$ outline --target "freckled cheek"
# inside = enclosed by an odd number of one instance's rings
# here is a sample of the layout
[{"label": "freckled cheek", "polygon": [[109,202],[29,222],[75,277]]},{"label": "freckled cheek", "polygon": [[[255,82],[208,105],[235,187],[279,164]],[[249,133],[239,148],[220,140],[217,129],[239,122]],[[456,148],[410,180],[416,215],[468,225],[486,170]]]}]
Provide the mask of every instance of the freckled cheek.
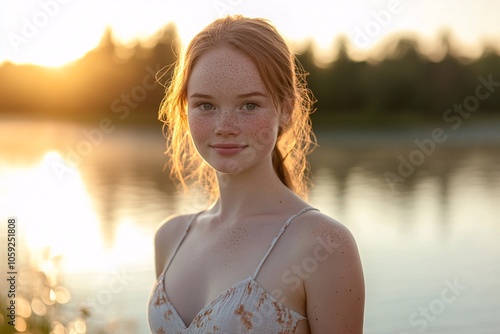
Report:
[{"label": "freckled cheek", "polygon": [[210,120],[200,118],[200,117],[193,116],[188,118],[190,133],[195,143],[202,141],[203,142],[207,140],[210,135],[213,131],[213,127]]},{"label": "freckled cheek", "polygon": [[248,132],[253,140],[254,144],[253,146],[259,151],[268,151],[273,149],[276,142],[277,132],[277,126],[274,118],[265,118],[252,121],[251,124],[248,124]]}]

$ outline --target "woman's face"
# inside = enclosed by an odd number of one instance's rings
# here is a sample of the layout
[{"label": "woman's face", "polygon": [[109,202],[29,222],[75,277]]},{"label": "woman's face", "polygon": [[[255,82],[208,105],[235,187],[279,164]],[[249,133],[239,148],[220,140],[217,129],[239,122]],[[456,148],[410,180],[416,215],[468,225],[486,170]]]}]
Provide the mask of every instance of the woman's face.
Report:
[{"label": "woman's face", "polygon": [[205,161],[217,171],[223,173],[239,173],[262,163],[271,163],[271,154],[276,142],[279,124],[279,117],[273,106],[271,99],[257,68],[251,59],[241,52],[229,47],[221,47],[206,52],[197,61],[192,70],[187,86],[188,108],[188,119],[191,136],[196,149]]}]

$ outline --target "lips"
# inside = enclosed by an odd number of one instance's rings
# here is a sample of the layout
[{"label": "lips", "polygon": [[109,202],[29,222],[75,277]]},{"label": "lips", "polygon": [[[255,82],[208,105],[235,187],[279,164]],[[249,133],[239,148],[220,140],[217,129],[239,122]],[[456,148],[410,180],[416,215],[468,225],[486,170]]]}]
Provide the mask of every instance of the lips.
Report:
[{"label": "lips", "polygon": [[229,143],[222,143],[218,144],[214,144],[209,146],[216,151],[218,153],[222,155],[227,156],[233,155],[238,153],[245,149],[248,145],[244,145]]}]

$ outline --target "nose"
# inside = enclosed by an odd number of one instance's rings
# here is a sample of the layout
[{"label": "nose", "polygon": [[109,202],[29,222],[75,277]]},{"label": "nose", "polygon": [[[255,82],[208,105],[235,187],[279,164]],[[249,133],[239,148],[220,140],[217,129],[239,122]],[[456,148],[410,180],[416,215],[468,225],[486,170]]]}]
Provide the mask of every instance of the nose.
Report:
[{"label": "nose", "polygon": [[215,127],[215,134],[219,136],[235,136],[239,134],[239,129],[236,118],[233,112],[226,110],[222,110],[217,116]]}]

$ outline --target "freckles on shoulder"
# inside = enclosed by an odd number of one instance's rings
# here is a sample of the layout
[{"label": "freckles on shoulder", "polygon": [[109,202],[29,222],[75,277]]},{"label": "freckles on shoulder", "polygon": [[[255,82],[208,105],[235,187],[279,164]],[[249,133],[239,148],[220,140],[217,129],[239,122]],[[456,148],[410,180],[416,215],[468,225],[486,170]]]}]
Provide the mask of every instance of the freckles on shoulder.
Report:
[{"label": "freckles on shoulder", "polygon": [[[351,232],[346,226],[334,219],[324,214],[318,212],[308,218],[304,217],[304,218],[309,220],[302,223],[303,229],[302,233],[304,242],[315,257],[323,258],[327,255],[334,258],[340,256],[349,256],[358,255],[357,246],[354,237]],[[319,254],[325,254],[324,256],[320,256]]]}]

